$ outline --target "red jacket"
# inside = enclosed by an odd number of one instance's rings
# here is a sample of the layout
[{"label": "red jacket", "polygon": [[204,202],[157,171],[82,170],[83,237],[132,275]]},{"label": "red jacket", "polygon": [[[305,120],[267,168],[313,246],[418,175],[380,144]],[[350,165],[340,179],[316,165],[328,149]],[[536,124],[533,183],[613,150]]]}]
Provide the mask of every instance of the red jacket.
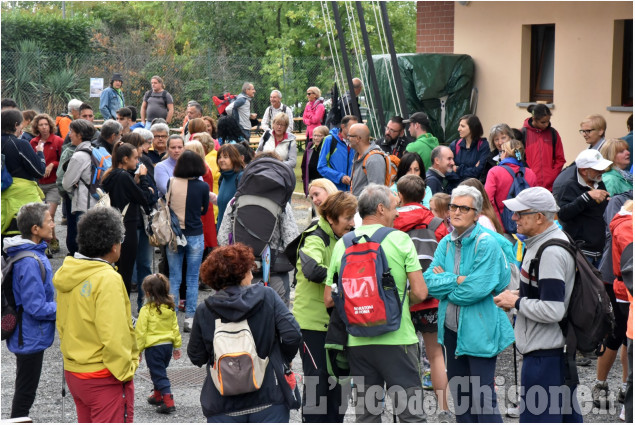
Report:
[{"label": "red jacket", "polygon": [[566,162],[562,142],[560,136],[556,131],[557,138],[556,147],[555,161],[553,161],[553,148],[551,126],[543,131],[532,127],[529,123],[532,118],[527,118],[522,127],[526,129],[525,146],[525,155],[527,164],[535,173],[537,180],[537,186],[544,187],[551,191],[555,180]]},{"label": "red jacket", "polygon": [[[38,180],[41,185],[55,183],[57,178],[57,170],[62,151],[63,139],[52,133],[44,143],[44,152],[45,162],[47,166],[51,163],[54,164],[52,169],[48,176]],[[31,147],[35,150],[41,139],[41,135],[30,140]]]},{"label": "red jacket", "polygon": [[[399,215],[394,221],[393,227],[398,230],[406,232],[422,225],[428,225],[435,216],[429,209],[418,203],[407,203],[402,207],[417,207],[406,211],[399,211]],[[439,304],[438,299],[430,298],[420,303],[411,306],[410,311],[416,311],[433,308],[437,308]],[[438,242],[449,233],[444,221],[439,225],[435,231],[435,235],[437,242]]]},{"label": "red jacket", "polygon": [[[513,181],[512,177],[506,169],[499,165],[494,167],[489,170],[485,184],[485,190],[489,199],[493,206],[497,216],[498,220],[502,223],[500,215],[504,208],[503,200],[506,200]],[[529,168],[525,167],[525,178],[530,187],[533,187],[537,185],[537,178],[535,173]],[[516,174],[520,168],[518,165],[511,163],[506,163]]]},{"label": "red jacket", "polygon": [[[201,215],[201,220],[203,225],[204,243],[205,248],[218,246],[217,240],[216,223],[215,225],[214,209],[212,204],[210,201],[210,206],[207,211],[206,215]],[[213,187],[213,175],[210,167],[206,164],[207,173],[202,177],[203,181],[207,183],[211,191]]]},{"label": "red jacket", "polygon": [[307,129],[306,133],[307,139],[312,139],[313,130],[317,127],[321,125],[322,119],[325,113],[325,109],[322,101],[318,99],[318,100],[312,102],[308,102],[305,108],[303,115],[303,121]]},{"label": "red jacket", "polygon": [[[616,277],[621,277],[621,269],[620,265],[622,253],[625,247],[633,241],[633,218],[632,214],[627,214],[621,215],[619,212],[611,221],[609,227],[612,237],[612,248],[613,272]],[[628,295],[626,287],[623,281],[616,278],[613,285],[616,298],[624,301],[628,301]]]}]

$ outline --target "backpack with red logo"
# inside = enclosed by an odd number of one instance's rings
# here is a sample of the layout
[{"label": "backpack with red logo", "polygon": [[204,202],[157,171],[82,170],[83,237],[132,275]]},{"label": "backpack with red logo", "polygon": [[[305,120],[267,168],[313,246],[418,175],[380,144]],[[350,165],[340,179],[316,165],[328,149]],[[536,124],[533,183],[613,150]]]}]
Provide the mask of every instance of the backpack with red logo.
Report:
[{"label": "backpack with red logo", "polygon": [[334,275],[332,297],[338,313],[344,322],[348,334],[358,337],[369,337],[381,335],[399,329],[401,325],[402,310],[407,292],[404,287],[404,297],[400,299],[398,289],[390,270],[387,259],[381,245],[386,236],[396,229],[381,227],[370,237],[364,235],[356,236],[355,232],[350,232],[343,236],[344,245],[346,249],[343,255],[339,273]]},{"label": "backpack with red logo", "polygon": [[366,164],[369,158],[374,155],[378,154],[383,156],[386,166],[385,178],[384,185],[390,187],[395,181],[397,175],[398,167],[400,163],[400,158],[395,155],[389,155],[379,148],[369,151],[366,155],[362,163],[362,168],[365,174],[367,174],[367,169]]}]

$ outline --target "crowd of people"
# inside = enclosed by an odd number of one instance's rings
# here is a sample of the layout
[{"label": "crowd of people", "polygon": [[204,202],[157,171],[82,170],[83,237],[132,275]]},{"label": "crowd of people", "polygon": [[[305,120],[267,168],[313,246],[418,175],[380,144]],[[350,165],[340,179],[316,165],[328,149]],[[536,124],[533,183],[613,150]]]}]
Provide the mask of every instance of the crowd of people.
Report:
[{"label": "crowd of people", "polygon": [[[154,387],[147,401],[166,415],[177,409],[166,370],[172,358],[181,358],[182,332],[191,334],[186,352],[192,364],[208,368],[200,399],[207,422],[288,422],[290,409],[302,408],[302,422],[343,422],[351,390],[357,394],[357,421],[380,422],[386,394],[392,397],[395,415],[409,423],[427,419],[419,403],[423,388],[434,390],[439,422],[502,422],[494,381],[498,355],[513,343],[522,360],[519,397],[504,413],[523,422],[581,422],[583,418],[576,398],[577,368],[590,365],[592,354],[568,350],[560,323],[566,315],[576,275],[575,260],[561,247],[550,245],[541,257],[541,245],[553,239],[578,241],[588,262],[600,270],[617,325],[604,342],[592,394],[595,407],[607,407],[612,394],[605,380],[620,351],[623,383],[617,392],[625,420],[632,423],[632,114],[624,137],[608,137],[605,118],[596,114],[582,119],[579,132],[587,145],[567,167],[563,144],[546,105],[534,104],[519,130],[505,123],[494,124],[487,135],[478,116],[471,114],[459,118],[457,140],[440,145],[424,112],[390,118],[382,138],[373,141],[369,127],[351,111],[351,102],[364,90],[360,80],[339,101],[342,117],[329,116],[319,87],[309,87],[302,119],[306,129],[303,154],[294,127],[294,109],[282,103],[282,92],[273,89],[261,123],[262,135],[251,146],[254,84],[247,82],[217,118],[204,115],[202,104],[190,100],[179,134],[169,127],[176,109],[161,77],[155,75],[139,109],[125,104],[122,75],[115,73],[99,101],[103,124],[95,126],[92,106],[73,98],[62,121],[34,111],[20,111],[11,99],[2,100],[2,255],[9,259],[24,251],[32,253],[14,263],[11,280],[21,322],[6,344],[18,361],[11,417],[28,416],[36,394],[45,351],[59,332],[65,379],[74,398],[79,422],[132,422],[134,417],[134,374],[145,357]],[[292,173],[300,160],[302,187],[313,206],[313,218],[307,229],[298,229],[290,201],[280,208],[266,246],[273,254],[270,267],[264,250],[235,239],[237,222],[253,234],[262,222],[242,223],[237,213],[246,175],[260,162],[271,161]],[[154,273],[151,220],[162,199],[169,206],[176,243],[160,246],[159,273]],[[49,258],[64,250],[55,234],[55,214],[61,203],[67,254],[59,271],[51,270]],[[299,352],[304,376],[302,396],[289,365]],[[352,272],[363,246],[377,254]],[[564,394],[544,402],[535,389]],[[631,270],[621,263],[630,243]],[[381,310],[385,318],[356,323]],[[198,305],[199,289],[214,292]],[[137,291],[137,308],[130,307],[130,294]],[[242,382],[233,363],[246,369]],[[365,268],[376,270],[379,277],[363,275]],[[238,355],[231,349],[234,343],[246,348]],[[351,308],[360,298],[372,304]],[[536,261],[541,275],[530,274]],[[109,206],[100,206],[107,193]]]}]

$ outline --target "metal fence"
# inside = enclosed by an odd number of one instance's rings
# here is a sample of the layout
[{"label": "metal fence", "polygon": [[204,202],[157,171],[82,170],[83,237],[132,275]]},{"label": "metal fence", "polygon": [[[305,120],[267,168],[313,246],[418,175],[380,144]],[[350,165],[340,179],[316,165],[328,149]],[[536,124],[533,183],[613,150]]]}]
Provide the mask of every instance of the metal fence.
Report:
[{"label": "metal fence", "polygon": [[174,124],[179,124],[184,117],[186,105],[189,100],[196,100],[203,105],[205,114],[215,113],[212,97],[227,91],[238,95],[244,82],[248,81],[254,83],[257,93],[252,103],[255,112],[261,116],[268,105],[270,91],[275,88],[283,93],[283,103],[294,108],[296,117],[302,113],[306,100],[306,89],[311,86],[320,87],[325,95],[333,85],[334,75],[330,58],[270,56],[262,57],[244,57],[218,56],[210,53],[203,56],[159,56],[149,53],[130,54],[118,53],[74,55],[55,52],[1,52],[1,96],[13,98],[22,110],[30,109],[55,115],[65,112],[68,99],[77,98],[90,103],[99,119],[99,98],[89,98],[90,78],[103,78],[106,87],[113,73],[121,73],[124,80],[123,88],[126,104],[140,108],[144,93],[150,89],[150,77],[157,74],[163,78],[168,92],[173,96],[175,105]]}]

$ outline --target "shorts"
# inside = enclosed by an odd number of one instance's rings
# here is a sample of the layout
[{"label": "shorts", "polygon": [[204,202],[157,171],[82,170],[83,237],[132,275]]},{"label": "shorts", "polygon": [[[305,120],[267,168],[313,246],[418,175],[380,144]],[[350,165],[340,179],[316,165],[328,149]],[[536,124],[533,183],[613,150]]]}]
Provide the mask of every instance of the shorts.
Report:
[{"label": "shorts", "polygon": [[412,312],[411,313],[411,318],[416,331],[423,333],[434,333],[438,332],[438,328],[437,324],[438,320],[438,308],[434,307],[436,308],[424,309]]},{"label": "shorts", "polygon": [[39,185],[41,189],[45,195],[45,202],[50,204],[52,203],[59,204],[61,200],[61,196],[58,188],[56,183],[51,183],[49,184],[41,184]]}]

